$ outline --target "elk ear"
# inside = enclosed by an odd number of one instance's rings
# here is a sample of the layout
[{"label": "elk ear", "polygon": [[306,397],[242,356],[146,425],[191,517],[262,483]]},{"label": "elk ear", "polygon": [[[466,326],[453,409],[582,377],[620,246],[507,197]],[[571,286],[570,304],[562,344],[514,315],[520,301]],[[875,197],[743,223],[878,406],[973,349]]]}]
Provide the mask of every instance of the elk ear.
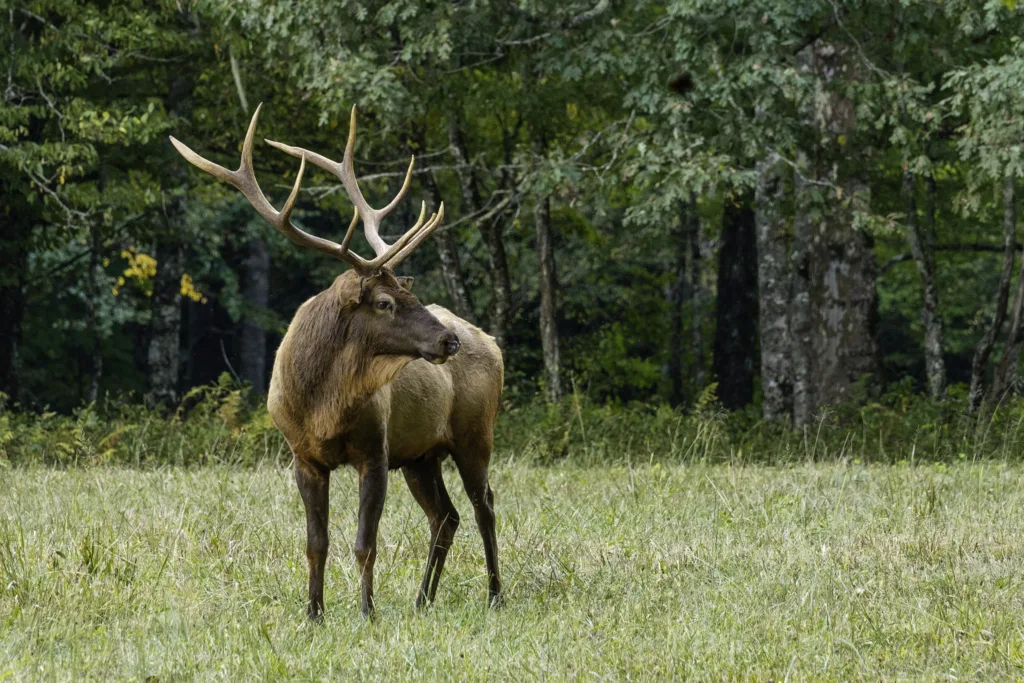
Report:
[{"label": "elk ear", "polygon": [[401,287],[411,292],[412,285],[413,287],[414,278],[410,276],[397,276],[396,279]]},{"label": "elk ear", "polygon": [[358,303],[362,303],[371,290],[379,283],[379,278],[377,274],[369,277],[361,277],[359,280],[359,290]]},{"label": "elk ear", "polygon": [[339,304],[343,306],[355,306],[359,304],[362,296],[362,282],[363,278],[359,278],[350,276],[346,273],[336,278],[333,288],[334,294]]}]

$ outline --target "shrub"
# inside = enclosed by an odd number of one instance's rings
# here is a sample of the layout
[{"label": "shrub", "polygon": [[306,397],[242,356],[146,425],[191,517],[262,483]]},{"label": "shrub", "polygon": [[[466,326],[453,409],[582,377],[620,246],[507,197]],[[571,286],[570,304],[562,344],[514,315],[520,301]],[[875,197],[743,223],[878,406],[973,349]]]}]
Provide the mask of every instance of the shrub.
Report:
[{"label": "shrub", "polygon": [[[729,413],[719,409],[712,384],[688,412],[659,403],[597,404],[576,393],[554,406],[536,398],[508,400],[497,424],[495,457],[529,461],[543,465],[565,460],[581,463],[613,463],[715,461],[778,463],[812,460],[843,459],[865,462],[939,461],[1024,458],[1024,400],[1015,398],[978,416],[965,416],[966,393],[962,387],[952,387],[944,401],[936,402],[913,392],[908,384],[899,385],[873,402],[824,410],[813,425],[799,430],[761,421],[752,409]],[[63,466],[114,464],[138,466],[230,464],[253,466],[261,462],[288,463],[292,456],[261,402],[223,376],[216,384],[192,390],[174,413],[147,409],[135,403],[111,401],[83,406],[69,415],[7,411],[0,394],[0,466],[37,464]]]}]

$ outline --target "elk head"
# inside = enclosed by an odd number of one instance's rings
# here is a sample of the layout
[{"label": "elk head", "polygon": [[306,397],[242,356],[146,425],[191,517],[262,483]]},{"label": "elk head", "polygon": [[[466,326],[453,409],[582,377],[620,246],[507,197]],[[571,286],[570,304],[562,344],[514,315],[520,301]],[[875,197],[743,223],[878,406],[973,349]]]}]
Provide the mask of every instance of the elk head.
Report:
[{"label": "elk head", "polygon": [[[334,286],[341,306],[349,310],[359,324],[359,333],[368,350],[375,354],[419,357],[440,364],[458,351],[460,344],[456,335],[441,324],[409,290],[413,278],[397,278],[392,271],[441,224],[444,214],[443,202],[427,220],[424,202],[415,225],[392,244],[387,244],[379,234],[380,223],[397,206],[408,190],[415,161],[412,157],[401,189],[392,201],[381,209],[371,208],[361,193],[354,171],[353,159],[356,131],[356,108],[352,107],[349,133],[342,162],[338,163],[314,152],[268,140],[268,144],[300,159],[300,167],[290,195],[280,211],[275,210],[257,184],[252,161],[253,141],[262,103],[254,113],[244,140],[239,169],[231,171],[200,156],[172,136],[170,140],[179,153],[195,166],[232,185],[242,193],[265,220],[296,244],[327,254],[351,265],[352,270],[339,277]],[[309,234],[295,226],[290,219],[301,184],[307,160],[339,178],[355,208],[354,215],[341,244]],[[362,219],[364,234],[375,254],[374,259],[364,259],[349,249],[355,226]]]},{"label": "elk head", "polygon": [[436,364],[443,363],[460,349],[460,342],[456,334],[447,328],[419,302],[411,292],[412,278],[396,276],[387,267],[369,278],[359,278],[352,270],[338,277],[333,288],[334,293],[346,314],[348,343],[353,344],[368,355],[404,356],[423,359]]}]

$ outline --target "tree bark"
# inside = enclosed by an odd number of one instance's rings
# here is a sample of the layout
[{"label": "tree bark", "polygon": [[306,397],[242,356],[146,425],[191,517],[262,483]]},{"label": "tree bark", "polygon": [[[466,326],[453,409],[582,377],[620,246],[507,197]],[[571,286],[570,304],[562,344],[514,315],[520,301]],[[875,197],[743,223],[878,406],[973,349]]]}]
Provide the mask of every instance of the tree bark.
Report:
[{"label": "tree bark", "polygon": [[793,224],[793,239],[791,251],[791,292],[788,310],[791,366],[793,378],[793,426],[804,427],[811,423],[816,411],[813,382],[812,325],[810,268],[811,247],[813,240],[813,225],[810,219],[810,205],[806,175],[809,171],[807,159],[801,154],[794,183],[794,192],[796,199],[796,209]]},{"label": "tree bark", "polygon": [[919,226],[915,199],[916,189],[916,179],[910,171],[905,171],[903,177],[903,191],[907,214],[906,223],[908,242],[922,280],[922,301],[921,318],[924,331],[924,349],[928,390],[933,399],[941,399],[945,388],[946,374],[943,353],[943,333],[942,322],[938,314],[939,306],[935,275],[934,241],[931,237],[933,228],[934,196],[934,180],[930,186],[927,208],[926,226]]},{"label": "tree bark", "polygon": [[19,368],[21,337],[25,308],[24,281],[28,266],[28,245],[30,228],[15,209],[8,213],[0,209],[0,224],[4,236],[0,251],[4,259],[5,266],[0,273],[0,318],[3,322],[0,326],[0,392],[6,394],[11,404],[22,400]]},{"label": "tree bark", "polygon": [[717,302],[717,317],[713,365],[718,384],[718,395],[723,407],[734,410],[742,408],[753,401],[756,344],[757,340],[756,321],[758,317],[757,279],[758,271],[756,247],[755,214],[751,205],[752,197],[744,196],[736,203],[726,203],[719,259]]},{"label": "tree bark", "polygon": [[489,332],[499,347],[504,351],[506,347],[511,305],[511,284],[503,238],[503,217],[496,217],[481,228],[487,245],[489,267],[491,272],[493,296]]},{"label": "tree bark", "polygon": [[[512,288],[503,236],[505,222],[509,217],[509,210],[506,209],[481,226],[488,253],[489,266],[491,271],[493,298],[490,332],[503,352],[507,344],[507,336],[512,307]],[[511,169],[515,144],[515,133],[502,129],[505,169],[502,173],[501,182],[504,190],[511,196],[515,193],[517,184],[514,171]]]},{"label": "tree bark", "polygon": [[871,241],[868,235],[854,227],[856,209],[866,210],[869,197],[867,185],[856,176],[856,168],[849,168],[849,154],[842,146],[842,140],[856,130],[856,109],[854,101],[842,93],[843,87],[834,89],[829,86],[837,80],[854,81],[860,77],[857,71],[859,63],[851,47],[818,42],[812,48],[814,65],[823,93],[816,101],[815,117],[821,139],[835,141],[818,150],[818,163],[814,165],[814,178],[824,196],[821,221],[814,227],[809,265],[811,291],[813,375],[815,407],[862,398],[852,393],[865,376],[878,377],[876,267]]},{"label": "tree bark", "polygon": [[152,300],[151,334],[148,355],[150,386],[146,401],[151,405],[161,404],[169,406],[176,403],[178,396],[178,388],[180,345],[181,303],[180,283],[183,272],[183,247],[179,241],[158,241],[156,252],[157,267]]},{"label": "tree bark", "polygon": [[1016,231],[1015,188],[1013,176],[1007,176],[1004,182],[1003,196],[1004,202],[1004,247],[994,317],[976,350],[972,362],[970,387],[968,397],[968,411],[974,414],[980,406],[984,395],[984,381],[987,362],[1005,320],[1014,260],[1014,250]]},{"label": "tree bark", "polygon": [[790,288],[787,249],[787,226],[782,204],[785,197],[785,186],[778,163],[770,164],[763,162],[759,165],[755,198],[756,208],[756,244],[758,271],[760,370],[763,399],[763,414],[766,421],[782,421],[791,409],[793,382],[790,358],[789,315]]},{"label": "tree bark", "polygon": [[[1021,351],[1021,334],[1022,314],[1024,314],[1024,253],[1022,258],[1014,301],[1012,307],[1010,328],[1008,332],[1008,338],[1001,357],[999,365],[995,373],[989,399],[996,404],[1012,385]],[[1004,191],[1004,220],[1006,225],[1003,230],[1008,230],[1011,223],[1016,233],[1016,221],[1015,192],[1013,176],[1008,177]]]},{"label": "tree bark", "polygon": [[665,371],[669,386],[669,398],[671,405],[678,406],[684,402],[683,364],[684,360],[683,331],[683,306],[690,289],[687,276],[687,261],[689,256],[692,225],[694,221],[692,207],[689,203],[681,202],[678,222],[673,241],[675,253],[672,282],[668,288],[667,297],[670,313],[669,358]]},{"label": "tree bark", "polygon": [[91,229],[90,251],[89,258],[89,272],[87,280],[86,325],[89,347],[89,381],[86,393],[86,402],[93,403],[97,400],[103,371],[102,341],[100,335],[96,307],[99,296],[99,289],[97,277],[100,266],[100,252],[102,244],[99,227],[94,225]]},{"label": "tree bark", "polygon": [[476,323],[476,317],[470,293],[465,283],[465,279],[458,252],[458,247],[451,230],[441,227],[434,239],[437,249],[442,271],[442,276],[456,315],[472,323]]},{"label": "tree bark", "polygon": [[[511,284],[502,234],[503,217],[500,213],[487,222],[477,223],[487,249],[492,291],[489,321],[489,332],[503,351],[507,342],[507,333],[511,304]],[[457,166],[464,204],[476,215],[483,210],[481,193],[475,175],[469,165],[467,147],[457,120],[453,119],[449,124],[449,142]],[[471,311],[473,307],[463,278],[459,277],[456,288],[461,287],[466,310]],[[454,249],[450,249],[450,254],[455,254]]]},{"label": "tree bark", "polygon": [[557,403],[562,398],[561,372],[556,312],[558,286],[550,220],[550,197],[545,197],[536,202],[534,211],[538,256],[540,264],[540,328],[546,376],[547,397],[550,402]]},{"label": "tree bark", "polygon": [[[875,285],[874,253],[869,238],[861,231],[854,228],[852,211],[837,200],[831,200],[831,221],[819,225],[814,237],[810,266],[810,278],[812,285],[812,311],[815,396],[816,407],[850,400],[853,387],[867,375],[878,376],[878,355],[875,337],[877,325],[877,301]],[[845,196],[851,197],[867,191],[857,180],[844,183]]]},{"label": "tree bark", "polygon": [[[266,373],[266,348],[267,332],[251,313],[247,313],[241,323],[241,334],[239,342],[240,362],[239,372],[242,379],[250,384],[255,392],[262,395],[267,389]],[[243,268],[242,296],[250,311],[259,311],[267,309],[269,302],[269,282],[270,260],[266,245],[260,238],[253,238],[245,246],[246,256]]]},{"label": "tree bark", "polygon": [[699,396],[706,386],[706,375],[703,328],[704,314],[702,305],[703,301],[703,290],[701,278],[702,267],[699,220],[695,213],[688,236],[689,246],[690,297],[692,320],[691,341],[694,360],[694,382],[695,396]]},{"label": "tree bark", "polygon": [[[473,303],[466,283],[456,242],[452,230],[442,226],[433,238],[437,250],[442,272],[442,277],[454,311],[460,317],[470,322],[476,323]],[[449,126],[449,142],[457,167],[457,173],[463,193],[463,209],[476,213],[478,198],[474,190],[474,183],[468,168],[464,168],[463,150],[455,144],[462,139],[452,122]],[[442,200],[440,189],[432,172],[426,175],[426,181],[435,206],[439,206]],[[419,133],[421,149],[425,149],[425,133]]]}]

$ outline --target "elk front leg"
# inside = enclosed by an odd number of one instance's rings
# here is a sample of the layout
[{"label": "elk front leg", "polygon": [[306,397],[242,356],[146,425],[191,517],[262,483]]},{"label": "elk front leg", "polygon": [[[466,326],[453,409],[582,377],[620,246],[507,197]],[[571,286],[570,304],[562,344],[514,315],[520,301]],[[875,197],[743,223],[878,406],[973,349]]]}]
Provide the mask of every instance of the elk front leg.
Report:
[{"label": "elk front leg", "polygon": [[361,608],[364,616],[370,616],[373,611],[373,569],[377,552],[377,537],[379,523],[386,495],[388,474],[386,464],[373,464],[364,466],[360,473],[360,483],[358,525],[354,550],[361,581]]},{"label": "elk front leg", "polygon": [[305,507],[307,526],[307,544],[306,551],[309,573],[307,616],[313,621],[322,621],[324,608],[323,593],[324,571],[328,548],[329,471],[297,459],[295,463],[295,478]]}]

